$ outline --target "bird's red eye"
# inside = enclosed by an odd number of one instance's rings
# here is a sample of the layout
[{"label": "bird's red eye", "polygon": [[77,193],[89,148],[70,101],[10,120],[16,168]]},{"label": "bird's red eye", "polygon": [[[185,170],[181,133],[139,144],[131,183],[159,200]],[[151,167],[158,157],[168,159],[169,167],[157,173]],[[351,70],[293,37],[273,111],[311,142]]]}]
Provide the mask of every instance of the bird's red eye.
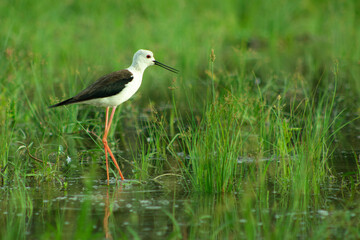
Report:
[{"label": "bird's red eye", "polygon": [[145,57],[150,58],[151,58],[151,55],[148,55]]}]

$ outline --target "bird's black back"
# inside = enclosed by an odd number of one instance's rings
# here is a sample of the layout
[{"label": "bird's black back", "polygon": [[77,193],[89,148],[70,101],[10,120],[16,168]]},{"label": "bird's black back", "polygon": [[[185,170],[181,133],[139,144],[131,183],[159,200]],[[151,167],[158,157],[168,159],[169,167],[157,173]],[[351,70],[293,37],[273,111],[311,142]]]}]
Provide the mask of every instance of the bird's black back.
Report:
[{"label": "bird's black back", "polygon": [[56,104],[49,107],[50,108],[71,104],[83,102],[89,100],[108,97],[115,95],[121,92],[125,87],[128,83],[132,81],[134,77],[132,73],[126,69],[114,72],[113,72],[102,77],[75,96],[66,100]]}]

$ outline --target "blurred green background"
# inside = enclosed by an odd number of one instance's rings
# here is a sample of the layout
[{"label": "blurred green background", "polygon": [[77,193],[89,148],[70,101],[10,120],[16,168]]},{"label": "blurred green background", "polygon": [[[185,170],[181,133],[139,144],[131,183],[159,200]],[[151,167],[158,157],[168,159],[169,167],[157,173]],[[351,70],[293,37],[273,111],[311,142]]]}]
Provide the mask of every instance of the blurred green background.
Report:
[{"label": "blurred green background", "polygon": [[[12,93],[1,93],[7,101],[17,90],[16,82],[22,84],[32,104],[39,106],[38,101],[49,103],[49,99],[56,97],[61,98],[75,93],[104,73],[126,67],[131,64],[132,54],[140,48],[153,50],[158,60],[180,69],[182,73],[181,78],[190,88],[190,92],[201,97],[201,88],[207,85],[205,71],[208,67],[210,50],[214,48],[216,56],[216,70],[225,76],[240,75],[246,81],[247,74],[259,77],[263,84],[274,80],[271,89],[284,88],[284,79],[295,81],[293,75],[298,74],[304,78],[302,87],[310,88],[322,78],[324,86],[331,80],[325,77],[334,61],[338,61],[341,68],[341,77],[340,86],[346,89],[344,98],[352,97],[351,103],[359,93],[359,84],[356,77],[359,73],[359,16],[359,1],[288,1],[284,0],[264,1],[228,1],[106,1],[64,1],[60,2],[44,1],[4,1],[0,2],[2,58],[1,71],[3,86]],[[166,100],[169,94],[167,88],[171,82],[171,75],[159,69],[148,70],[140,93],[147,98]]]}]

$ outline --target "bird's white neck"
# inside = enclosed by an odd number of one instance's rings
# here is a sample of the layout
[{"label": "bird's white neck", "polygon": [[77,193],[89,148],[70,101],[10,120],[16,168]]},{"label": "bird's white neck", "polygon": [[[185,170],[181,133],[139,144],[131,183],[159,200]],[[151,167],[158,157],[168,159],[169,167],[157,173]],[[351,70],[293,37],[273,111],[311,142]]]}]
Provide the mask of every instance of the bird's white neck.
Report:
[{"label": "bird's white neck", "polygon": [[139,62],[133,62],[131,66],[127,68],[129,69],[128,70],[132,72],[136,72],[142,75],[145,70],[148,66],[147,64]]}]

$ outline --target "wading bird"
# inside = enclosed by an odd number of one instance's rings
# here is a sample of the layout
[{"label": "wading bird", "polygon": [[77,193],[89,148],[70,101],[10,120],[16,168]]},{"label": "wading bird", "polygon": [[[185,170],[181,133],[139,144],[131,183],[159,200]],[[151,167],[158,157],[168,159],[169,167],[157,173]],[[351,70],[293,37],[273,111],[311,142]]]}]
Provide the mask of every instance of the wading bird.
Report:
[{"label": "wading bird", "polygon": [[[96,81],[85,89],[75,96],[66,100],[51,106],[49,108],[78,103],[83,104],[88,104],[102,107],[106,107],[105,131],[102,140],[104,146],[106,162],[107,176],[107,182],[109,185],[109,177],[108,154],[109,153],[119,173],[122,180],[125,180],[119,166],[113,154],[108,145],[107,138],[115,111],[117,106],[126,101],[138,90],[141,84],[143,74],[146,68],[150,66],[155,65],[162,67],[174,73],[178,73],[178,70],[156,61],[152,52],[148,50],[144,50],[140,49],[134,54],[131,66],[125,69],[111,73],[101,77]],[[109,108],[112,107],[112,111],[109,119]]]}]

